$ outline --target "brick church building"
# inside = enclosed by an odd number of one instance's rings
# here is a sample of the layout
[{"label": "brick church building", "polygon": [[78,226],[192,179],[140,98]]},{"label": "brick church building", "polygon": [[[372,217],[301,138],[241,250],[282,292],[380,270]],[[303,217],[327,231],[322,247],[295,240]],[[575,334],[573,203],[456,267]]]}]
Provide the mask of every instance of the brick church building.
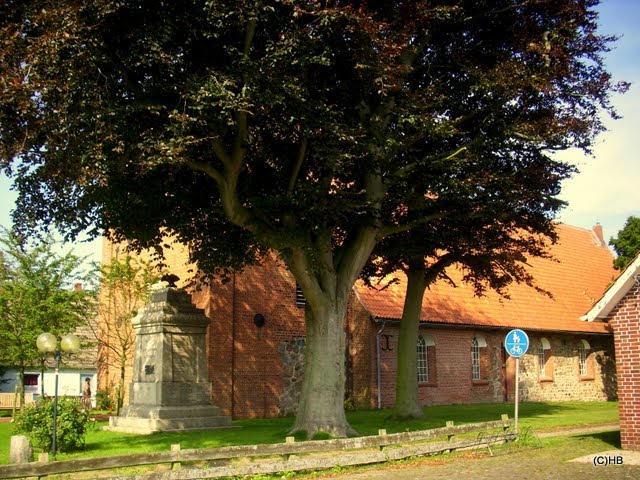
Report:
[{"label": "brick church building", "polygon": [[[521,360],[521,399],[530,401],[609,400],[617,396],[613,337],[610,325],[603,322],[584,322],[579,318],[590,310],[616,276],[612,266],[613,257],[604,241],[600,226],[591,231],[564,225],[558,225],[559,242],[550,248],[555,260],[531,259],[529,268],[540,288],[553,294],[551,298],[526,285],[512,285],[507,300],[490,291],[484,297],[475,297],[472,287],[460,281],[461,274],[452,268],[448,273],[455,283],[438,282],[426,292],[422,308],[418,353],[419,396],[423,405],[511,401],[514,393],[514,362],[506,355],[502,342],[509,329],[520,328],[529,334],[531,348]],[[213,383],[213,402],[222,408],[224,414],[239,418],[285,415],[295,412],[304,369],[304,300],[291,273],[273,255],[260,266],[250,267],[232,276],[229,282],[216,284],[193,292],[192,299],[211,319],[208,335],[209,374]],[[360,282],[353,288],[346,320],[347,401],[357,407],[382,408],[393,406],[395,394],[395,374],[398,332],[404,298],[405,278],[399,273],[399,282],[381,291],[370,289]],[[166,262],[182,280],[190,278],[186,252],[177,248],[168,253]],[[107,262],[118,253],[118,247],[105,242],[102,261]],[[102,370],[100,385],[108,385],[110,372]]]}]

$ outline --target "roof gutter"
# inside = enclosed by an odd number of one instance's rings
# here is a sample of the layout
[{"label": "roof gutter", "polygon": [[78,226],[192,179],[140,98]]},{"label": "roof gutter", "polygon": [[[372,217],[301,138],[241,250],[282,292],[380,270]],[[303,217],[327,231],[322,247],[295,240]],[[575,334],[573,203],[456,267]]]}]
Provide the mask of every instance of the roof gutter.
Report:
[{"label": "roof gutter", "polygon": [[[419,328],[442,328],[465,329],[480,329],[503,330],[507,331],[516,328],[520,328],[527,331],[546,332],[559,334],[588,335],[595,335],[608,336],[612,335],[612,332],[597,332],[579,331],[557,330],[530,328],[525,328],[514,326],[495,326],[487,325],[465,324],[458,324],[439,322],[427,322],[421,321],[419,324]],[[376,317],[373,319],[376,324],[380,324],[394,326],[400,326],[401,320],[377,317]]]}]

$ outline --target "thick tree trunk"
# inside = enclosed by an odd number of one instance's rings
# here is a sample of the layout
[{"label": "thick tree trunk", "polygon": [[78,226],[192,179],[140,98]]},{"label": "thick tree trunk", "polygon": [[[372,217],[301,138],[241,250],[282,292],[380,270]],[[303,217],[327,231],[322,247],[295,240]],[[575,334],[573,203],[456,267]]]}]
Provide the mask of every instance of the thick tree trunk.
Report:
[{"label": "thick tree trunk", "polygon": [[347,422],[344,407],[345,379],[345,354],[346,338],[344,326],[345,308],[333,304],[322,312],[313,312],[308,305],[306,315],[306,328],[305,373],[301,397],[295,422],[291,432],[305,431],[309,439],[319,432],[325,432],[334,437],[343,437],[356,434]]},{"label": "thick tree trunk", "polygon": [[[18,409],[21,411],[23,409],[24,405],[25,378],[25,368],[22,364],[19,369],[19,382],[18,387],[16,391]],[[16,403],[14,399],[14,406]]]},{"label": "thick tree trunk", "polygon": [[424,270],[410,270],[406,272],[408,280],[402,319],[400,324],[397,357],[396,399],[395,414],[399,417],[405,418],[409,417],[420,418],[424,415],[418,398],[417,363],[417,340],[422,302],[427,283]]},{"label": "thick tree trunk", "polygon": [[301,286],[307,302],[305,311],[306,343],[305,373],[297,415],[291,432],[305,431],[310,439],[318,432],[324,432],[334,437],[343,437],[357,434],[347,422],[344,407],[346,368],[346,343],[345,320],[348,301],[355,281],[371,253],[375,244],[377,231],[373,229],[364,229],[341,253],[339,262],[335,260],[330,234],[319,239],[317,249],[311,255],[303,249],[296,249],[289,258],[289,267]]}]

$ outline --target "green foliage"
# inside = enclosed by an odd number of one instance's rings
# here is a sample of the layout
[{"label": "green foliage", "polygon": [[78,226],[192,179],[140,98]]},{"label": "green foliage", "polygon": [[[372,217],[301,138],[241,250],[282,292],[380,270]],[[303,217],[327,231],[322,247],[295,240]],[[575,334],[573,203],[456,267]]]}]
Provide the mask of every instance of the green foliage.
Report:
[{"label": "green foliage", "polygon": [[[0,157],[15,176],[20,198],[14,216],[26,230],[42,223],[57,223],[71,235],[91,225],[135,246],[162,248],[167,230],[191,247],[191,254],[205,273],[254,261],[267,245],[283,252],[301,246],[313,251],[316,238],[333,238],[331,247],[349,249],[361,230],[404,223],[398,207],[407,204],[408,185],[420,180],[433,201],[447,193],[486,198],[506,195],[521,206],[524,214],[545,209],[571,168],[548,157],[546,152],[575,145],[588,150],[595,134],[604,129],[598,112],[614,113],[608,96],[627,87],[613,84],[601,60],[613,38],[597,34],[594,2],[578,9],[572,0],[524,4],[516,0],[445,2],[418,1],[382,2],[350,2],[216,1],[170,2],[159,5],[129,1],[81,4],[66,0],[42,9],[33,1],[11,3],[0,27],[3,49],[1,105]],[[541,195],[531,197],[522,185],[535,184]],[[442,212],[447,202],[433,202],[433,211]],[[382,215],[382,206],[396,215]]]},{"label": "green foliage", "polygon": [[100,317],[100,322],[94,331],[101,351],[100,359],[103,366],[110,367],[119,374],[117,379],[108,379],[116,382],[115,394],[117,411],[122,407],[124,400],[124,387],[125,369],[132,359],[135,342],[135,335],[131,321],[141,307],[148,302],[152,285],[158,282],[161,274],[148,262],[130,255],[112,257],[112,261],[99,267],[101,292],[98,310]]},{"label": "green foliage", "polygon": [[113,411],[115,407],[115,403],[109,391],[105,390],[98,390],[96,394],[96,409],[106,411]]},{"label": "green foliage", "polygon": [[305,430],[297,430],[297,431],[293,433],[293,435],[296,441],[305,441],[309,439],[308,432]]},{"label": "green foliage", "polygon": [[[0,162],[14,179],[19,195],[13,221],[26,231],[53,223],[72,237],[88,227],[139,248],[152,247],[162,253],[167,233],[184,244],[204,275],[213,275],[260,260],[267,248],[277,250],[304,291],[308,312],[323,333],[341,329],[347,295],[379,239],[426,224],[430,236],[440,234],[433,221],[461,211],[455,200],[464,198],[479,213],[492,199],[502,199],[536,228],[541,218],[553,216],[560,204],[555,198],[573,166],[553,160],[550,152],[575,146],[587,150],[604,127],[601,114],[616,116],[609,97],[628,85],[612,83],[602,59],[614,38],[598,34],[595,1],[524,2],[517,0],[323,2],[207,0],[160,2],[93,2],[28,0],[0,6],[0,105]],[[331,387],[310,384],[300,412],[307,417],[295,429],[335,423],[346,433],[342,397],[324,392],[343,390],[341,370],[305,375],[305,382],[334,382]],[[326,419],[313,419],[313,402],[328,404]],[[418,220],[406,215],[406,206],[423,202]],[[489,213],[500,223],[500,207]]]},{"label": "green foliage", "polygon": [[356,410],[355,400],[351,397],[350,397],[344,400],[344,407],[345,411],[352,411]]},{"label": "green foliage", "polygon": [[76,327],[85,324],[95,313],[95,292],[88,289],[76,290],[72,282],[80,282],[89,287],[94,281],[93,272],[87,272],[83,266],[84,259],[69,252],[61,255],[56,252],[56,244],[51,237],[47,237],[38,242],[30,244],[14,232],[3,229],[0,235],[2,266],[0,270],[0,332],[0,363],[15,366],[22,370],[25,366],[38,365],[42,356],[36,346],[36,338],[40,333],[48,331],[56,335],[73,332]]},{"label": "green foliage", "polygon": [[[74,398],[64,397],[59,397],[57,413],[57,451],[66,452],[78,449],[84,446],[89,423],[88,413],[84,411],[81,402]],[[14,419],[14,433],[28,435],[34,446],[50,452],[52,445],[52,436],[54,403],[54,399],[44,399],[24,408]]]},{"label": "green foliage", "polygon": [[611,238],[609,243],[614,249],[619,256],[614,261],[615,268],[623,270],[640,252],[640,218],[631,216],[627,220],[622,230],[619,231],[616,238]]}]

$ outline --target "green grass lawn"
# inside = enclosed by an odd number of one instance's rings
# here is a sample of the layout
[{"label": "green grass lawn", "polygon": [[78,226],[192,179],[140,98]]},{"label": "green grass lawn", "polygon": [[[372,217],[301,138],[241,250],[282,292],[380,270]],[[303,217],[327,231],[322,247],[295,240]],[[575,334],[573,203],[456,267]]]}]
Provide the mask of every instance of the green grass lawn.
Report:
[{"label": "green grass lawn", "polygon": [[[172,444],[180,443],[182,449],[197,448],[212,448],[233,445],[275,443],[283,442],[293,422],[293,418],[282,418],[245,420],[234,421],[234,425],[241,428],[179,433],[161,433],[150,435],[136,435],[102,431],[101,427],[106,422],[97,422],[94,428],[87,435],[85,448],[78,452],[57,455],[59,460],[83,457],[106,456],[131,453],[169,450]],[[420,430],[445,426],[446,421],[453,421],[457,424],[499,420],[503,413],[513,418],[513,405],[500,403],[425,407],[425,419],[417,420],[397,420],[392,418],[390,410],[362,410],[347,413],[348,421],[362,435],[374,435],[382,427],[389,433]],[[576,426],[618,422],[618,404],[614,402],[565,402],[559,403],[525,403],[520,405],[520,425],[532,427],[537,431]],[[12,433],[11,423],[0,423],[0,463],[8,463],[10,437]]]}]

